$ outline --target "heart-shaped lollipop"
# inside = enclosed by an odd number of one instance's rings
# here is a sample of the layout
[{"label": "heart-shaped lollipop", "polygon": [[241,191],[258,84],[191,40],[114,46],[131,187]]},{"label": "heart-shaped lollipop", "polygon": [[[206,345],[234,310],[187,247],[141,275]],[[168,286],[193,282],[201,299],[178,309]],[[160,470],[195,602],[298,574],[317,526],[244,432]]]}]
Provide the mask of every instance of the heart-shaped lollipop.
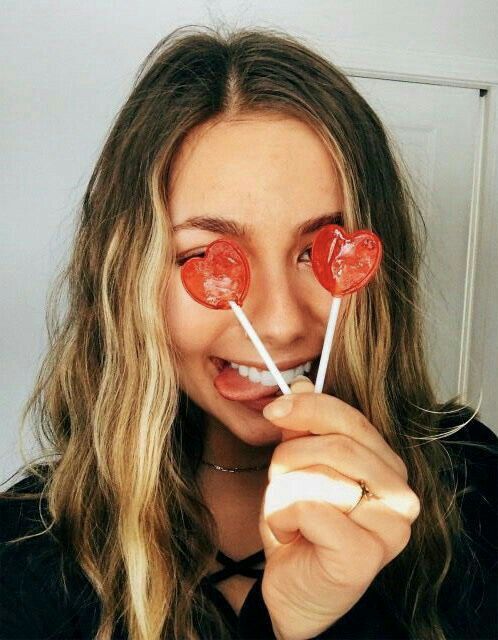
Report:
[{"label": "heart-shaped lollipop", "polygon": [[372,232],[363,229],[348,235],[341,226],[331,224],[321,229],[313,242],[311,258],[313,270],[320,284],[336,297],[350,294],[364,287],[374,276],[380,263],[382,255],[382,245],[380,239]]},{"label": "heart-shaped lollipop", "polygon": [[382,243],[376,234],[367,230],[361,230],[348,234],[341,226],[331,224],[323,227],[315,237],[312,247],[311,258],[313,271],[320,284],[332,294],[332,302],[318,370],[315,385],[315,393],[322,392],[328,362],[342,297],[357,291],[366,285],[374,276],[380,264],[382,256]]},{"label": "heart-shaped lollipop", "polygon": [[232,309],[280,388],[283,394],[290,394],[291,390],[252,326],[241,307],[248,291],[250,280],[250,270],[248,261],[243,251],[234,241],[220,239],[214,241],[206,247],[204,257],[191,257],[181,268],[181,277],[183,285],[191,297],[199,303],[211,309]]},{"label": "heart-shaped lollipop", "polygon": [[248,291],[250,280],[250,271],[248,262],[243,252],[235,243],[225,240],[217,240],[206,246],[205,257],[194,257],[188,260],[181,268],[181,276],[184,287],[195,300],[206,307],[214,309],[229,309],[231,300],[241,306]]}]

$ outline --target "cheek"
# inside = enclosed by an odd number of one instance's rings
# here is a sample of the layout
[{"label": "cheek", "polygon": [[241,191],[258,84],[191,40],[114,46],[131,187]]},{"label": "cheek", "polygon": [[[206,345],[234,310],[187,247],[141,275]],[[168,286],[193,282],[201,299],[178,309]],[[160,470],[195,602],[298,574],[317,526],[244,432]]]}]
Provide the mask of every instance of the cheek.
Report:
[{"label": "cheek", "polygon": [[180,281],[172,283],[165,301],[164,317],[172,337],[173,343],[184,357],[198,354],[204,351],[209,351],[209,345],[216,335],[218,325],[221,319],[217,317],[217,312],[206,308],[195,301],[187,294]]},{"label": "cheek", "polygon": [[[317,326],[321,335],[321,339],[323,339],[329,318],[333,299],[331,293],[317,284],[317,286],[310,288],[310,296],[307,301],[307,317],[309,318],[310,330],[315,330]],[[343,318],[347,313],[350,307],[354,302],[352,299],[353,296],[345,296],[341,301],[338,318],[338,325],[343,322]]]},{"label": "cheek", "polygon": [[[332,297],[330,293],[316,282],[314,282],[312,287],[309,290],[308,308],[313,317],[322,324],[326,324],[329,316],[332,302]],[[341,302],[341,310],[344,305]]]}]

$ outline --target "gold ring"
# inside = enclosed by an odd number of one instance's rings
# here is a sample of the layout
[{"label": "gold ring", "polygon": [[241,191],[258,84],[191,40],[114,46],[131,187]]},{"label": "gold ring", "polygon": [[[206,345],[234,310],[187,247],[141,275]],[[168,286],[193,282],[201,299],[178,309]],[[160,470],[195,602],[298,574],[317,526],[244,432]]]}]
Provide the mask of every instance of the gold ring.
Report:
[{"label": "gold ring", "polygon": [[351,513],[359,504],[364,497],[370,499],[376,497],[368,488],[364,480],[360,480],[356,482],[361,488],[362,492],[358,500],[348,511],[344,512],[347,515]]}]

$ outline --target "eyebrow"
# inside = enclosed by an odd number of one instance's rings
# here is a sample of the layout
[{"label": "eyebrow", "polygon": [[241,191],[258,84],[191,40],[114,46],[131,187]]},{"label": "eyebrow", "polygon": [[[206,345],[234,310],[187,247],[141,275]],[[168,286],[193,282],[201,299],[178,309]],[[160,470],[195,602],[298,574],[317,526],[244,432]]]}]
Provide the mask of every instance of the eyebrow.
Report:
[{"label": "eyebrow", "polygon": [[[231,219],[206,216],[196,216],[186,220],[186,221],[173,227],[174,232],[187,229],[199,229],[229,235],[240,237],[244,237],[248,235],[250,231],[250,227],[246,225],[242,225],[236,221]],[[295,233],[299,235],[303,235],[311,233],[329,224],[336,224],[342,220],[343,211],[339,211],[324,214],[320,216],[306,220],[295,228]]]}]

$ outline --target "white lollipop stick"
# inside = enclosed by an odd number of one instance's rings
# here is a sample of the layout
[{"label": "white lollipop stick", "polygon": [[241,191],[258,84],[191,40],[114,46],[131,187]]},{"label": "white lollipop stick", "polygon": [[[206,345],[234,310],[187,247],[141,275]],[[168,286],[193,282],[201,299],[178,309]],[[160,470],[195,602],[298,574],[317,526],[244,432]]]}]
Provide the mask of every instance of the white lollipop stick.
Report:
[{"label": "white lollipop stick", "polygon": [[237,318],[243,327],[263,360],[280,388],[283,394],[290,394],[292,393],[279,370],[276,366],[271,357],[253,328],[242,309],[235,301],[228,301]]},{"label": "white lollipop stick", "polygon": [[320,360],[315,386],[314,393],[322,393],[325,376],[333,340],[336,325],[342,298],[333,296],[328,321],[325,337]]}]

